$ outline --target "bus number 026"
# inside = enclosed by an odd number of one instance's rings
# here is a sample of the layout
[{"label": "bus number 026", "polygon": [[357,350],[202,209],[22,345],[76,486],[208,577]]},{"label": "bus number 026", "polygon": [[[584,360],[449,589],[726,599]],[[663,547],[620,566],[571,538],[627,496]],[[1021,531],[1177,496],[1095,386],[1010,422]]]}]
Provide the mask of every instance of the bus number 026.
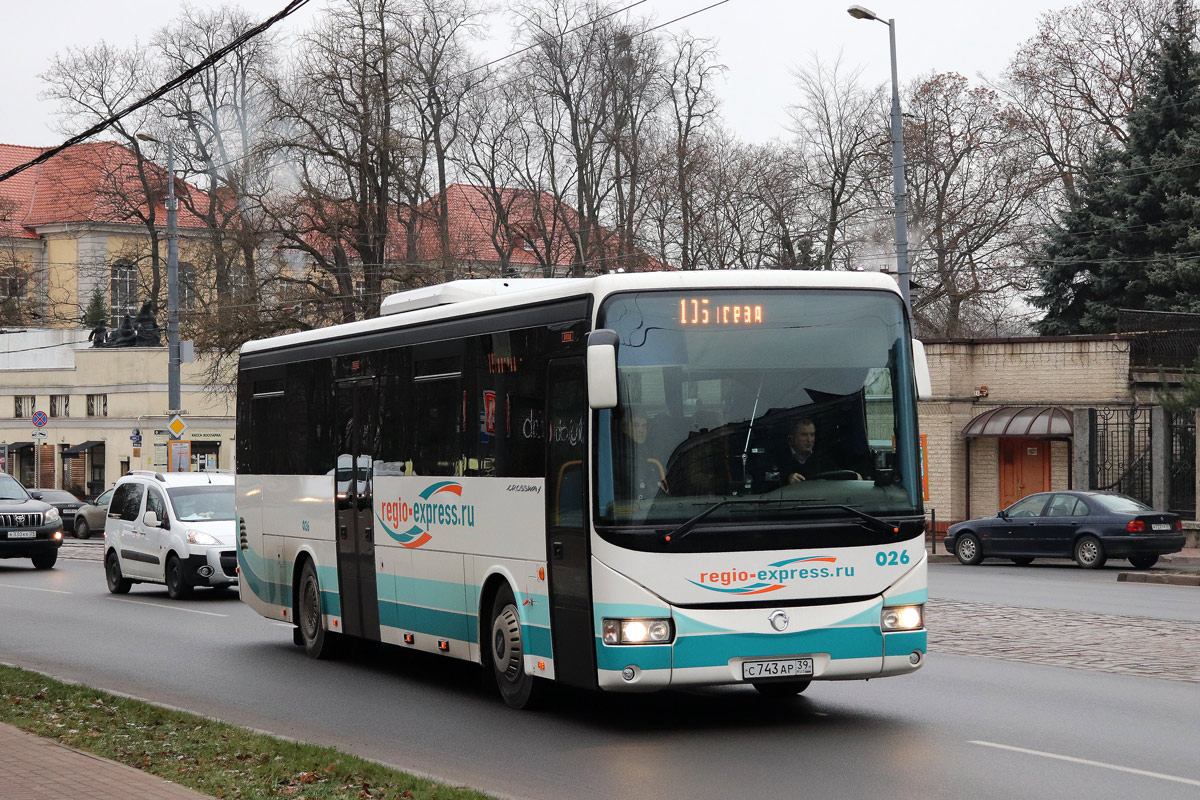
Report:
[{"label": "bus number 026", "polygon": [[881,566],[907,564],[911,561],[907,551],[887,551],[876,553],[876,563]]}]

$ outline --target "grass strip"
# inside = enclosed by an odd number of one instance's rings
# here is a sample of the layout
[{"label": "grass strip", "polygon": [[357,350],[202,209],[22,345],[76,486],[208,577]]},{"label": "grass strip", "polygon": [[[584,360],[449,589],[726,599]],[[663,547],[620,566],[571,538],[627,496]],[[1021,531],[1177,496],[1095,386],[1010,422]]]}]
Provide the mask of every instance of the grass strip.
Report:
[{"label": "grass strip", "polygon": [[65,683],[31,671],[0,665],[0,721],[66,745],[143,770],[213,797],[258,800],[285,798],[298,800],[480,800],[488,795],[420,778],[327,747],[287,741],[189,713],[175,711],[79,685]]}]

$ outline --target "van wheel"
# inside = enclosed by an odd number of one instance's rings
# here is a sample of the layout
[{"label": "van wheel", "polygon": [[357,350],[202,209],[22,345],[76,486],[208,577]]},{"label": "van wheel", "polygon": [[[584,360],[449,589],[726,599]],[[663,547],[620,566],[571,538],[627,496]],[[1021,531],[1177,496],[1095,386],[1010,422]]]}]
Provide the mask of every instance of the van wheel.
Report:
[{"label": "van wheel", "polygon": [[168,556],[165,571],[165,581],[169,597],[177,600],[186,599],[191,595],[192,587],[187,582],[182,564],[177,556],[172,554]]},{"label": "van wheel", "polygon": [[48,552],[35,555],[31,558],[34,567],[39,570],[45,570],[53,568],[57,560],[57,550],[53,550]]},{"label": "van wheel", "polygon": [[315,659],[326,659],[334,657],[339,636],[324,629],[320,588],[315,566],[311,560],[305,562],[301,575],[297,601],[298,609],[297,618],[300,643],[302,643],[308,656]]},{"label": "van wheel", "polygon": [[128,593],[133,582],[123,577],[118,558],[115,552],[111,551],[107,555],[105,561],[105,570],[107,583],[110,593],[117,594],[124,594]]},{"label": "van wheel", "polygon": [[498,688],[505,703],[513,708],[520,709],[530,707],[535,701],[534,677],[526,672],[524,666],[525,651],[517,606],[511,589],[506,585],[499,590],[493,604],[490,643],[490,659]]}]

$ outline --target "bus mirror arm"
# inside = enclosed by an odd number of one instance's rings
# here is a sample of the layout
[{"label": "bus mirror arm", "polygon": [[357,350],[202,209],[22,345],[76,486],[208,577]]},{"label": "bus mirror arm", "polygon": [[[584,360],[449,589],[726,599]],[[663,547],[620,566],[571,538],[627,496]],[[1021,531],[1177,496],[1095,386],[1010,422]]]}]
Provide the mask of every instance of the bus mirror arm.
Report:
[{"label": "bus mirror arm", "polygon": [[587,343],[587,369],[589,406],[593,409],[611,409],[617,405],[617,384],[616,355],[619,338],[615,331],[607,329],[600,329],[589,333]]}]

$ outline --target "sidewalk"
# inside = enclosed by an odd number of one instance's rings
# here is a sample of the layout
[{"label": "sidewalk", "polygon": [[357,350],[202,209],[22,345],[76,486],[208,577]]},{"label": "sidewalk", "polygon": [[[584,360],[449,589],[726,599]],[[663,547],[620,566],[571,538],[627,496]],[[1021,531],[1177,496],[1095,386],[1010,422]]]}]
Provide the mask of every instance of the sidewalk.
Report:
[{"label": "sidewalk", "polygon": [[211,800],[211,798],[136,769],[68,747],[8,725],[0,724],[0,751],[4,756],[0,761],[0,796],[7,800],[77,800],[82,797],[91,800]]},{"label": "sidewalk", "polygon": [[[1185,548],[1179,552],[1167,555],[1161,556],[1156,567],[1168,569],[1187,569],[1200,568],[1200,548]],[[929,557],[929,563],[957,563],[957,560],[953,554],[946,552],[944,545],[938,543],[936,553],[930,552]],[[1120,560],[1112,559],[1109,563],[1120,563]],[[1064,561],[1070,559],[1045,559]],[[1155,570],[1143,571],[1152,574]],[[929,552],[929,546],[927,542],[927,552]]]}]

